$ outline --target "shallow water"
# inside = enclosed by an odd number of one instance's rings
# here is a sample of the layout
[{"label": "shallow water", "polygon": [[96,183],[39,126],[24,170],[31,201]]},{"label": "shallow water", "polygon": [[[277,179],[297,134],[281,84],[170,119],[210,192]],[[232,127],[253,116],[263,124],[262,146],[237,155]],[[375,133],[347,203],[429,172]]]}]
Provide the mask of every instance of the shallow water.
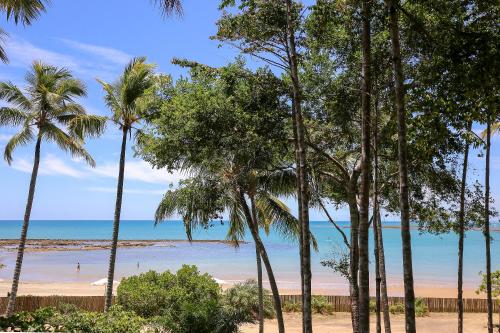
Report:
[{"label": "shallow water", "polygon": [[[241,244],[239,248],[220,243],[201,243],[173,242],[167,246],[154,246],[118,249],[116,271],[117,279],[152,269],[159,271],[177,269],[183,264],[193,264],[217,278],[231,282],[243,280],[255,276],[255,250],[248,233],[246,239],[249,243]],[[22,275],[22,281],[55,282],[90,282],[106,277],[109,250],[83,251],[28,252],[25,256]],[[457,238],[456,234],[430,235],[413,230],[412,237],[414,272],[416,283],[434,287],[455,285],[457,260]],[[113,221],[31,221],[28,238],[37,239],[110,239]],[[311,230],[317,239],[319,247],[319,253],[312,253],[313,288],[320,289],[345,290],[345,280],[320,264],[321,260],[330,258],[333,249],[342,248],[342,238],[329,222],[311,222]],[[281,237],[276,231],[263,236],[280,288],[287,289],[299,289],[299,261],[297,244]],[[150,240],[159,239],[186,240],[184,228],[181,221],[170,221],[155,227],[153,221],[122,221],[120,229],[120,240]],[[469,231],[465,240],[464,273],[464,285],[474,289],[480,281],[479,272],[484,270],[484,237],[480,231]],[[396,228],[384,228],[383,232],[389,284],[399,284],[402,276],[402,267],[400,230]],[[193,239],[214,240],[224,239],[228,225],[218,222],[206,230],[196,230]],[[21,221],[0,221],[0,238],[16,239],[20,232]],[[0,279],[10,280],[15,260],[15,252],[1,251],[0,261],[7,266],[0,272]],[[495,239],[492,243],[492,257],[493,269],[500,269],[500,248]],[[77,262],[81,264],[80,272],[75,271]],[[386,226],[397,226],[397,223],[387,222]],[[339,222],[343,226],[348,226],[348,222]],[[498,237],[500,233],[494,232],[493,237]],[[347,227],[344,232],[350,233]]]}]

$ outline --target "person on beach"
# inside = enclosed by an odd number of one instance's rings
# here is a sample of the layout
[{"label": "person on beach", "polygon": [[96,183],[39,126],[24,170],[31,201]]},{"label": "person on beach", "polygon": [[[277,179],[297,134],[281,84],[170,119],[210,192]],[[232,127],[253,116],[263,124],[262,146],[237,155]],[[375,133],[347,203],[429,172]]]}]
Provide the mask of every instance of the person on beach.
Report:
[{"label": "person on beach", "polygon": [[77,272],[80,272],[80,264],[78,261],[77,266]]}]

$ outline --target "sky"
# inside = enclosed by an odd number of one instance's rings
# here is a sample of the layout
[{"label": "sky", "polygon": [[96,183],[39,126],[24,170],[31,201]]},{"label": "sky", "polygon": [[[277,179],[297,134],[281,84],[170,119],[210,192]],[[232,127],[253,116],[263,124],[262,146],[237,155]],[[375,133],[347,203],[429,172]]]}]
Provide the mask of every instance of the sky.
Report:
[{"label": "sky", "polygon": [[[184,17],[164,18],[150,0],[53,0],[47,11],[29,27],[17,26],[5,20],[5,16],[0,17],[0,26],[9,33],[5,47],[10,60],[8,65],[0,64],[0,81],[11,81],[17,85],[24,86],[24,76],[34,60],[41,60],[49,64],[66,67],[87,84],[88,96],[79,101],[90,114],[110,115],[103,102],[103,92],[96,78],[109,82],[115,80],[129,60],[136,56],[146,56],[149,62],[157,63],[157,71],[170,74],[176,79],[186,71],[170,63],[173,57],[189,59],[212,66],[222,66],[233,60],[238,54],[236,50],[209,39],[216,31],[215,23],[220,14],[217,8],[219,0],[202,1],[184,0]],[[49,143],[42,144],[41,162],[31,219],[113,219],[121,135],[111,123],[106,132],[101,138],[87,141],[87,148],[98,164],[95,168],[88,167],[83,161],[72,158]],[[122,219],[151,219],[162,195],[171,184],[175,185],[181,177],[179,173],[170,174],[163,170],[154,170],[146,162],[134,157],[131,144],[127,151]],[[33,158],[34,144],[15,151],[13,164],[9,166],[2,158],[0,162],[0,219],[22,219],[24,212]],[[500,139],[497,135],[492,142],[492,194],[496,201],[496,208],[500,207]],[[471,161],[474,172],[470,178],[485,178],[482,171],[483,159],[474,151]],[[0,128],[0,150],[2,154],[7,141],[16,131],[12,128]],[[348,220],[348,210],[342,207],[332,215],[339,220]],[[325,220],[319,211],[311,211],[311,220]],[[257,59],[250,59],[252,67],[260,65]],[[296,204],[289,199],[289,204],[294,212]],[[480,125],[474,129],[480,131]]]}]

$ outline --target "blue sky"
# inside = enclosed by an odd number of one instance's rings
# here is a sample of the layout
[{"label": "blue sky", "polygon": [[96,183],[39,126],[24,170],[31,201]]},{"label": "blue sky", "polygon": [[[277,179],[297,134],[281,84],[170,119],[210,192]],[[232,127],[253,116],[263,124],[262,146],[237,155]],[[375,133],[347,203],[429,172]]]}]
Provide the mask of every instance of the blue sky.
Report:
[{"label": "blue sky", "polygon": [[[89,113],[109,115],[102,99],[103,94],[95,78],[111,81],[117,77],[124,66],[133,56],[146,56],[150,62],[156,63],[159,71],[178,77],[184,71],[170,63],[173,57],[185,58],[214,66],[221,66],[233,60],[238,53],[229,47],[219,47],[218,42],[208,39],[215,31],[215,22],[220,14],[217,8],[218,0],[204,1],[185,0],[185,17],[164,19],[149,0],[54,0],[48,10],[30,27],[16,26],[5,21],[5,17],[0,17],[0,26],[11,35],[6,41],[6,50],[10,59],[10,65],[0,64],[0,80],[9,80],[22,86],[24,75],[33,60],[41,60],[54,65],[67,67],[79,78],[86,82],[89,96],[81,101]],[[42,147],[42,159],[32,214],[32,219],[112,219],[114,205],[120,143],[120,133],[110,124],[106,133],[98,140],[90,140],[86,146],[97,162],[97,167],[93,169],[61,152],[53,145],[45,143]],[[151,219],[162,194],[170,185],[179,181],[179,175],[151,169],[147,163],[134,158],[130,145],[127,154],[125,189],[122,213],[122,219]],[[16,151],[13,165],[9,167],[2,159],[0,163],[0,219],[21,219],[24,212],[34,147],[30,146]],[[492,174],[492,191],[498,205],[500,201],[500,183],[497,175],[500,168],[500,138],[493,139]],[[472,165],[477,169],[471,178],[483,178],[482,166],[483,160],[473,153]],[[0,128],[0,149],[2,153],[6,142],[13,133],[15,129]],[[348,218],[347,210],[341,209],[334,214],[337,219],[343,220]],[[319,212],[312,211],[311,218],[315,220],[324,220]]]}]

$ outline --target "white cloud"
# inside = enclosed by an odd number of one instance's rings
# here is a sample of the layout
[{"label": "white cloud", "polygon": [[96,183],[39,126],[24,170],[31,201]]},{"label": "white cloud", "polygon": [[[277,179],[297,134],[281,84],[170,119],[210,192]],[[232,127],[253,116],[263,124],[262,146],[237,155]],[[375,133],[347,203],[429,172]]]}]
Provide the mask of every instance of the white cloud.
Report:
[{"label": "white cloud", "polygon": [[[130,189],[124,188],[123,192],[125,193],[132,194],[143,194],[158,195],[162,195],[168,190],[150,190],[134,189]],[[87,187],[86,190],[94,192],[109,193],[116,194],[117,189],[114,187]]]},{"label": "white cloud", "polygon": [[128,63],[132,57],[132,56],[122,51],[112,48],[83,43],[71,40],[65,39],[60,40],[71,47],[85,52],[106,60],[112,63],[115,63],[119,65],[124,65]]},{"label": "white cloud", "polygon": [[[62,160],[53,155],[49,154],[41,159],[39,170],[39,174],[52,175],[59,175],[66,176],[74,178],[80,178],[84,177],[84,173],[73,167],[68,165]],[[33,162],[26,159],[21,158],[19,159],[14,159],[12,165],[13,168],[17,170],[22,172],[31,173],[33,166]]]},{"label": "white cloud", "polygon": [[[122,68],[125,59],[128,55],[118,50],[89,45],[71,41],[64,41],[67,46],[69,42],[74,43],[73,47],[73,51],[71,55],[65,52],[57,52],[39,47],[25,40],[15,36],[10,36],[6,41],[6,48],[8,51],[12,66],[24,68],[30,66],[34,60],[40,60],[45,63],[68,68],[76,74],[88,78],[93,79],[97,77],[107,80],[113,80]],[[75,50],[84,52],[74,54]],[[96,55],[100,52],[100,56]]]},{"label": "white cloud", "polygon": [[11,135],[1,134],[0,135],[0,142],[5,142],[9,141],[12,136]]},{"label": "white cloud", "polygon": [[[178,172],[170,173],[165,170],[160,170],[152,168],[147,162],[140,160],[128,160],[125,165],[125,180],[131,180],[157,184],[176,184],[183,178],[181,173]],[[99,165],[95,168],[90,170],[97,175],[105,177],[117,178],[119,166],[118,163],[108,163],[106,164]]]}]

